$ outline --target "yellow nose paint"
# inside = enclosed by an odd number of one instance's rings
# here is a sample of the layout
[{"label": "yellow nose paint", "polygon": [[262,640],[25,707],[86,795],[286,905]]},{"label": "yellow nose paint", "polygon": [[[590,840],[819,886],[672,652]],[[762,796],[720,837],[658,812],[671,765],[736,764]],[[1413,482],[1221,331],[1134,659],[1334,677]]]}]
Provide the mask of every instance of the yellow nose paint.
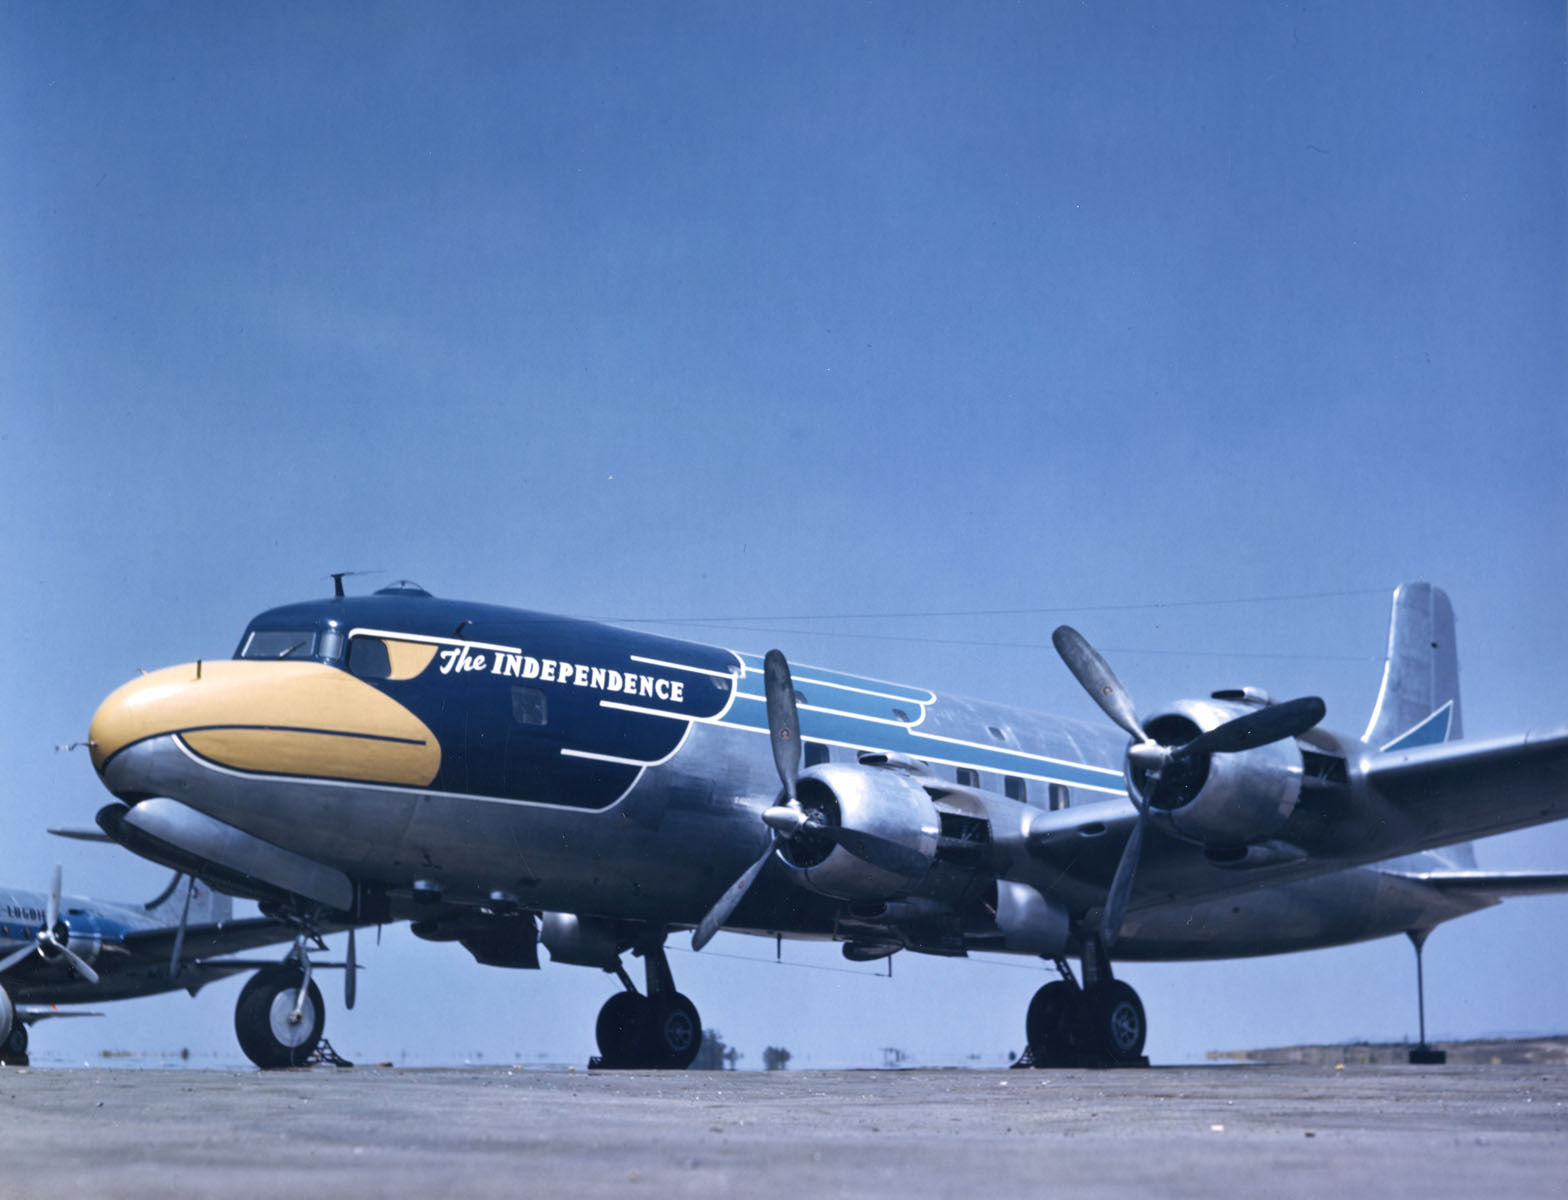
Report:
[{"label": "yellow nose paint", "polygon": [[433,781],[441,762],[441,749],[433,732],[404,706],[344,671],[314,662],[250,660],[222,660],[167,668],[129,682],[107,697],[93,718],[90,734],[93,763],[99,770],[123,747],[160,734],[178,734],[194,752],[220,765],[247,771],[423,786]]}]

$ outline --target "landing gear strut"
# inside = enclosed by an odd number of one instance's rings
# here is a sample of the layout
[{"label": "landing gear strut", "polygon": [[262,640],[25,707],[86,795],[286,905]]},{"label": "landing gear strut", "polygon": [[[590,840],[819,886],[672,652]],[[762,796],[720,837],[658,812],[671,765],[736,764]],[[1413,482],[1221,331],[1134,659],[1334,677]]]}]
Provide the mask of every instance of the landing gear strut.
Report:
[{"label": "landing gear strut", "polygon": [[687,997],[675,991],[660,932],[658,938],[633,949],[644,958],[647,995],[638,992],[622,965],[614,968],[625,989],[611,997],[601,1009],[595,1026],[600,1055],[589,1065],[604,1068],[642,1068],[684,1070],[694,1061],[701,1046],[702,1028],[697,1009]]},{"label": "landing gear strut", "polygon": [[1137,994],[1129,985],[1112,977],[1110,964],[1097,937],[1088,937],[1085,942],[1083,961],[1084,986],[1079,987],[1065,958],[1055,960],[1063,979],[1042,986],[1033,997],[1025,1020],[1031,1063],[1037,1067],[1120,1067],[1149,1065],[1142,1053],[1147,1031],[1145,1012]]}]

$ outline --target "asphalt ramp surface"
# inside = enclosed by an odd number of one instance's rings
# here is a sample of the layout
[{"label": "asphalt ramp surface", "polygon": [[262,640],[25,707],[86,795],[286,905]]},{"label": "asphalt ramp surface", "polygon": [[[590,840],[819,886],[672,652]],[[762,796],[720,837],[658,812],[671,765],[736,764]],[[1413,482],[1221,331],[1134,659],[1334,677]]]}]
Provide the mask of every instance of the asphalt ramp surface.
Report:
[{"label": "asphalt ramp surface", "polygon": [[324,1069],[278,1072],[0,1068],[0,1094],[7,1114],[0,1197],[35,1200],[57,1197],[304,1197],[723,1196],[838,1197],[1183,1196],[1559,1197],[1568,1194],[1568,1068],[1533,1066],[1267,1066],[1241,1065],[1123,1071],[549,1072],[502,1068],[476,1070]]}]

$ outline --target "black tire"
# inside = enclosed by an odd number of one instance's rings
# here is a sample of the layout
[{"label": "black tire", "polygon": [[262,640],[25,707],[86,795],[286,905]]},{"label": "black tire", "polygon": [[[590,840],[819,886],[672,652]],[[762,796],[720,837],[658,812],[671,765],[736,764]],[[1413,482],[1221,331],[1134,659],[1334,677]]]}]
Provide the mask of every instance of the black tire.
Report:
[{"label": "black tire", "polygon": [[1058,1068],[1074,1065],[1073,1038],[1081,995],[1077,987],[1061,979],[1040,987],[1031,1000],[1026,1017],[1026,1033],[1033,1066]]},{"label": "black tire", "polygon": [[1078,1022],[1079,1048],[1092,1058],[1113,1066],[1126,1065],[1141,1061],[1147,1030],[1144,1009],[1135,990],[1121,980],[1109,980],[1087,989],[1082,996]]},{"label": "black tire", "polygon": [[700,1049],[702,1038],[702,1028],[697,1009],[687,997],[678,993],[663,993],[650,998],[647,1049],[652,1065],[663,1069],[686,1070],[695,1059]]},{"label": "black tire", "polygon": [[247,982],[236,1004],[235,1029],[241,1049],[254,1064],[263,1069],[278,1069],[305,1065],[317,1048],[324,1028],[325,1010],[320,993],[313,979],[308,985],[299,1023],[290,1020],[303,975],[298,966],[286,964],[261,970]]},{"label": "black tire", "polygon": [[603,1065],[607,1067],[622,1068],[643,1066],[650,1027],[650,1013],[648,999],[637,992],[621,991],[610,997],[601,1009],[596,1022],[596,1037]]},{"label": "black tire", "polygon": [[0,1065],[17,1066],[28,1066],[30,1061],[28,1054],[29,1037],[27,1029],[20,1017],[14,1017],[11,1029],[0,1045]]}]

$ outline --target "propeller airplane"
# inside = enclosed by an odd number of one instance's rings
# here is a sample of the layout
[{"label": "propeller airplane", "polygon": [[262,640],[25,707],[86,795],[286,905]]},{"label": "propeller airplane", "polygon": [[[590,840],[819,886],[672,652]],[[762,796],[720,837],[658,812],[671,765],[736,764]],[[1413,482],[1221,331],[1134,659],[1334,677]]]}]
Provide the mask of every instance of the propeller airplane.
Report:
[{"label": "propeller airplane", "polygon": [[294,927],[267,917],[232,919],[232,900],[193,877],[177,874],[161,894],[145,904],[109,902],[62,894],[62,869],[56,865],[48,893],[0,888],[0,1061],[8,1065],[28,1065],[29,1025],[47,1018],[100,1015],[56,1006],[100,1002],[185,990],[194,995],[207,984],[237,973],[275,965],[226,956],[272,943],[294,940]]},{"label": "propeller airplane", "polygon": [[[686,1068],[696,1056],[702,1029],[695,1005],[676,989],[663,946],[671,931],[689,929],[699,951],[722,929],[780,938],[836,939],[853,962],[907,951],[954,957],[981,950],[1042,958],[1061,975],[1035,993],[1023,1025],[1035,1065],[1142,1063],[1146,1013],[1112,962],[1213,959],[1296,951],[1406,932],[1419,949],[1434,926],[1514,895],[1568,890],[1568,874],[1479,872],[1466,840],[1568,816],[1568,725],[1477,743],[1462,740],[1452,606],[1439,588],[1415,582],[1395,592],[1387,664],[1371,722],[1362,735],[1330,732],[1320,698],[1276,702],[1254,687],[1176,701],[1143,717],[1104,658],[1073,628],[1056,630],[1055,649],[1110,724],[1067,719],[822,669],[584,621],[437,598],[403,581],[370,595],[336,596],[266,611],[250,622],[232,659],[169,668],[126,683],[99,706],[89,734],[94,767],[114,798],[96,817],[105,835],[136,853],[260,904],[267,917],[296,931],[294,951],[248,984],[235,1014],[242,1047],[262,1067],[297,1063],[322,1034],[308,945],[325,929],[407,919],[418,937],[461,942],[482,964],[536,969],[541,941],[554,961],[611,971],[621,984],[597,1015],[601,1066]],[[646,984],[639,992],[622,957],[642,957]]]}]

